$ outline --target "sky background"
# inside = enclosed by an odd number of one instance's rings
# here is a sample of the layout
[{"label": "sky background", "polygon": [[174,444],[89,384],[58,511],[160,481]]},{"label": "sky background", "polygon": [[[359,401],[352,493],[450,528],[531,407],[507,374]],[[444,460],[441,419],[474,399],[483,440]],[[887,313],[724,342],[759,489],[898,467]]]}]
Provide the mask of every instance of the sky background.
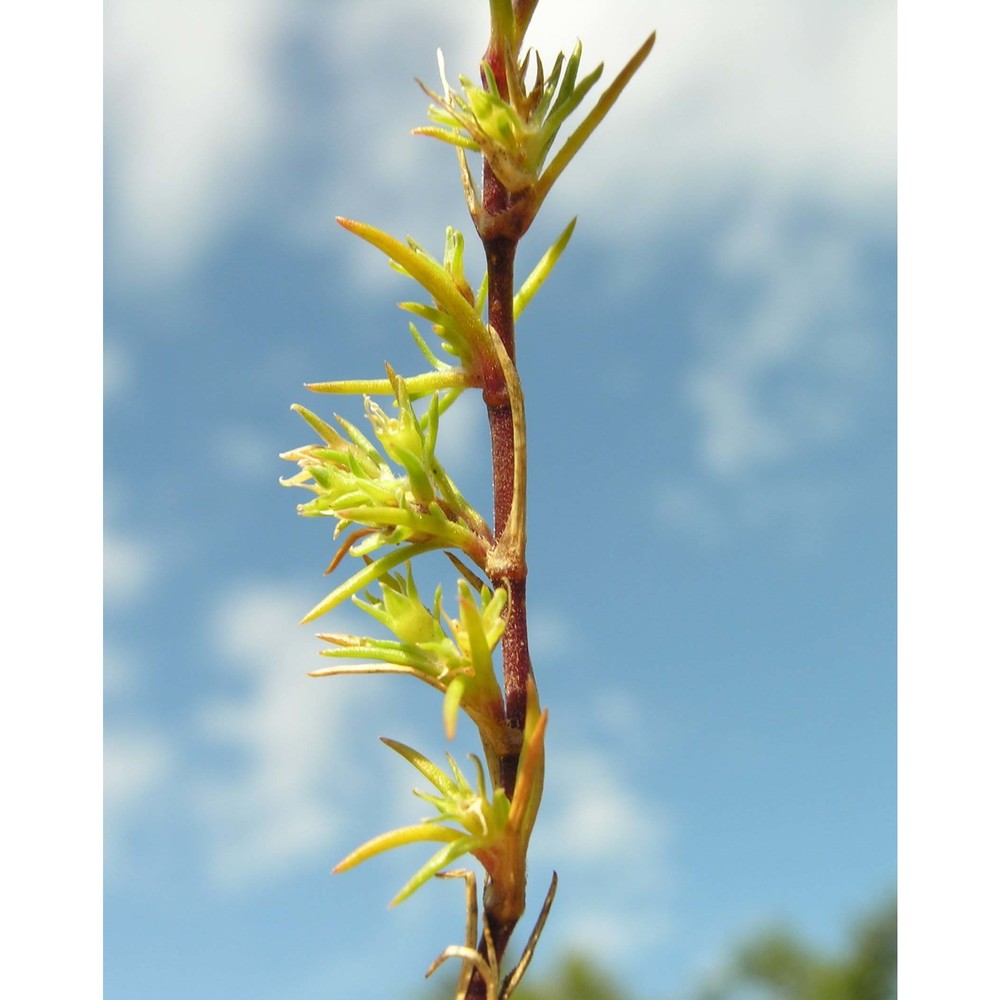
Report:
[{"label": "sky background", "polygon": [[[538,958],[588,949],[649,1000],[689,988],[746,932],[775,919],[835,947],[848,920],[893,889],[895,869],[895,8],[887,2],[773,2],[569,3],[542,0],[529,38],[545,59],[583,39],[585,68],[605,60],[609,78],[654,27],[658,45],[612,114],[562,178],[518,254],[523,275],[574,214],[580,218],[567,254],[520,324],[518,349],[529,419],[529,622],[542,700],[550,709],[546,795],[533,842],[529,911],[537,910],[553,867],[561,888]],[[434,884],[390,913],[385,904],[428,853],[418,846],[333,879],[328,868],[367,836],[425,815],[407,768],[376,741],[388,734],[440,758],[445,748],[434,693],[398,679],[309,680],[318,644],[296,621],[328,590],[329,527],[295,516],[296,493],[279,488],[280,452],[310,439],[290,402],[361,419],[360,400],[308,397],[302,382],[376,374],[384,360],[413,373],[421,363],[394,302],[413,293],[375,251],[338,229],[333,215],[357,217],[440,252],[446,224],[470,231],[451,151],[409,134],[428,104],[412,79],[435,83],[439,45],[452,75],[473,74],[486,37],[487,3],[111,0],[106,6],[105,568],[106,996],[114,997],[370,998],[416,994],[428,961],[462,934],[457,887]],[[472,393],[452,413],[442,459],[465,493],[489,510],[487,426]],[[322,628],[361,631],[362,615],[338,609]],[[475,749],[464,731],[452,751]]]}]

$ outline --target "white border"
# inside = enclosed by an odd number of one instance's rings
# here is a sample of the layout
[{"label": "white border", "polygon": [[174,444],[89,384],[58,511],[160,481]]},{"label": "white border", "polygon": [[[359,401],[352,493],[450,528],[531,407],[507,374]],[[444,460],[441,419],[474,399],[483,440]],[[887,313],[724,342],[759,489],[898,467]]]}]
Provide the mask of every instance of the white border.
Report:
[{"label": "white border", "polygon": [[2,534],[3,598],[2,715],[0,719],[4,820],[0,828],[6,869],[1,903],[5,929],[3,978],[17,994],[99,996],[101,991],[101,347],[101,190],[102,10],[93,3],[20,3],[5,11],[0,56],[5,151],[0,159],[4,264],[0,311],[3,389],[0,393],[0,445],[4,459]]},{"label": "white border", "polygon": [[993,96],[1000,90],[996,57],[996,12],[966,1],[949,6],[906,4],[900,14],[900,502],[899,506],[900,690],[900,997],[985,996],[995,985],[996,894],[1000,888],[997,860],[1000,831],[997,787],[1000,593],[997,583],[1000,437],[997,292],[1000,261],[996,246],[999,165]]}]

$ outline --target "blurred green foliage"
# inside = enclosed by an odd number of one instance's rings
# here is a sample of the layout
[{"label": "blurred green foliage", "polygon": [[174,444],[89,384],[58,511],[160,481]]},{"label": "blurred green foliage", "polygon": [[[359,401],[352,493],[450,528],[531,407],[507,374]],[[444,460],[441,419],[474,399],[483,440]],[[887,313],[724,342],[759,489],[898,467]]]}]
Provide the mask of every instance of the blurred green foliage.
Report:
[{"label": "blurred green foliage", "polygon": [[[862,918],[852,930],[847,948],[841,954],[829,954],[811,945],[790,930],[777,928],[759,932],[737,947],[714,977],[691,994],[689,1000],[897,1000],[897,908],[895,896]],[[614,976],[589,958],[575,955],[566,957],[546,974],[533,969],[516,992],[514,1000],[636,1000]],[[451,996],[445,992],[438,995],[443,1000]],[[655,1000],[669,1000],[665,994]]]},{"label": "blurred green foliage", "polygon": [[573,998],[577,1000],[628,1000],[627,996],[614,982],[610,974],[597,968],[590,960],[580,956],[569,956],[564,959],[553,973],[533,984],[528,976],[516,992],[514,1000],[554,1000],[558,998]]},{"label": "blurred green foliage", "polygon": [[861,920],[853,930],[848,949],[841,955],[829,955],[812,947],[787,930],[775,929],[759,933],[737,949],[717,981],[697,992],[697,1000],[735,1000],[750,995],[765,1000],[895,1000],[897,965],[897,900],[893,899]]}]

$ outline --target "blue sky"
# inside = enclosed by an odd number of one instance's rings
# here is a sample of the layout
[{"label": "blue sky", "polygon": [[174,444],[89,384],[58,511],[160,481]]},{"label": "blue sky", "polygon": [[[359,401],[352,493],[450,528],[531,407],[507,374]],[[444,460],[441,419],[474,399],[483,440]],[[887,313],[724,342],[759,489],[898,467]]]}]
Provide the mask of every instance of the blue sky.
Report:
[{"label": "blue sky", "polygon": [[[540,955],[583,947],[622,972],[639,995],[675,994],[715,965],[726,946],[765,920],[782,919],[833,945],[849,917],[890,890],[895,879],[895,7],[887,2],[645,3],[541,3],[530,39],[546,58],[582,37],[585,67],[603,59],[612,73],[653,27],[658,46],[613,114],[561,181],[518,255],[523,274],[573,214],[580,219],[568,253],[518,329],[530,433],[529,591],[533,657],[550,723],[546,798],[536,831],[529,906],[539,906],[550,869],[560,871],[560,892]],[[327,591],[328,529],[296,516],[277,453],[307,440],[288,404],[309,403],[302,382],[375,373],[385,359],[404,372],[420,363],[394,302],[412,293],[378,256],[332,223],[347,214],[439,248],[446,224],[469,230],[450,151],[407,134],[426,110],[413,76],[434,80],[439,45],[453,76],[473,71],[484,41],[485,4],[112,1],[106,11],[105,571],[106,991],[108,997],[372,998],[405,993],[462,926],[454,885],[434,885],[391,913],[384,906],[424,855],[419,848],[332,879],[328,868],[368,835],[423,816],[408,773],[376,740],[384,733],[442,755],[435,697],[397,680],[309,680],[317,644],[297,619]],[[443,460],[464,491],[488,509],[486,426],[472,395],[454,411]],[[361,402],[344,398],[336,409],[356,421]],[[361,624],[338,609],[345,631]]]}]

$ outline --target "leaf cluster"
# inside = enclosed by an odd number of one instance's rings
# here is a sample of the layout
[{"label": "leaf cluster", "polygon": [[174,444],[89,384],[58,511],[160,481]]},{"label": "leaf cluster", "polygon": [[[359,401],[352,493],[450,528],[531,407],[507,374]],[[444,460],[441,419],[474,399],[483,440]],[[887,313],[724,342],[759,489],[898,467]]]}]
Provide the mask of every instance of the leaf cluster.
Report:
[{"label": "leaf cluster", "polygon": [[399,742],[383,737],[383,742],[405,759],[437,790],[437,796],[417,789],[414,794],[435,807],[438,814],[419,823],[376,836],[352,852],[335,867],[335,873],[345,871],[376,855],[400,846],[426,841],[438,841],[444,845],[426,861],[394,898],[391,905],[397,905],[464,854],[471,854],[479,861],[493,880],[521,880],[523,893],[524,856],[541,794],[543,747],[546,714],[538,711],[537,694],[532,702],[514,795],[511,801],[493,779],[493,792],[488,791],[483,766],[478,757],[470,754],[476,773],[475,783],[469,782],[451,756],[446,754],[450,775],[415,750]]},{"label": "leaf cluster", "polygon": [[[315,619],[404,562],[428,550],[448,548],[459,551],[483,568],[494,538],[484,519],[464,498],[440,464],[435,453],[440,413],[439,397],[435,394],[425,416],[416,417],[405,382],[387,369],[400,416],[392,418],[367,396],[364,407],[375,435],[385,451],[385,458],[363,432],[340,416],[335,416],[340,432],[311,411],[298,405],[292,406],[319,435],[322,443],[302,446],[280,456],[299,465],[299,473],[281,480],[282,485],[305,488],[314,494],[313,499],[298,506],[299,514],[310,517],[332,517],[337,520],[333,538],[345,535],[328,571],[333,571],[346,553],[365,560],[365,566],[329,594],[304,617],[304,623]],[[391,550],[377,559],[369,558],[381,549]]]},{"label": "leaf cluster", "polygon": [[469,211],[481,234],[490,226],[465,155],[469,151],[481,154],[505,189],[520,203],[521,231],[526,230],[555,182],[599,125],[651,51],[655,41],[655,32],[646,39],[550,161],[549,154],[561,127],[579,107],[603,74],[603,62],[581,78],[582,45],[579,40],[568,57],[560,51],[547,74],[538,51],[530,48],[522,57],[519,50],[535,4],[511,6],[510,0],[492,0],[492,33],[487,58],[480,63],[481,85],[460,75],[458,91],[448,83],[443,54],[437,51],[442,93],[438,93],[419,83],[432,102],[427,113],[432,124],[415,128],[413,132],[456,146]]},{"label": "leaf cluster", "polygon": [[312,677],[371,672],[398,672],[413,676],[442,691],[445,735],[454,738],[459,708],[463,707],[486,737],[484,741],[489,758],[508,748],[502,695],[493,669],[492,652],[503,634],[508,593],[502,586],[493,591],[483,583],[477,597],[465,578],[458,581],[458,618],[450,618],[442,609],[442,588],[438,586],[430,609],[422,602],[409,565],[405,574],[388,572],[379,581],[381,597],[368,591],[352,598],[353,602],[396,636],[391,639],[321,632],[318,637],[338,648],[320,652],[325,658],[376,661],[365,665],[340,665],[312,671]]}]

